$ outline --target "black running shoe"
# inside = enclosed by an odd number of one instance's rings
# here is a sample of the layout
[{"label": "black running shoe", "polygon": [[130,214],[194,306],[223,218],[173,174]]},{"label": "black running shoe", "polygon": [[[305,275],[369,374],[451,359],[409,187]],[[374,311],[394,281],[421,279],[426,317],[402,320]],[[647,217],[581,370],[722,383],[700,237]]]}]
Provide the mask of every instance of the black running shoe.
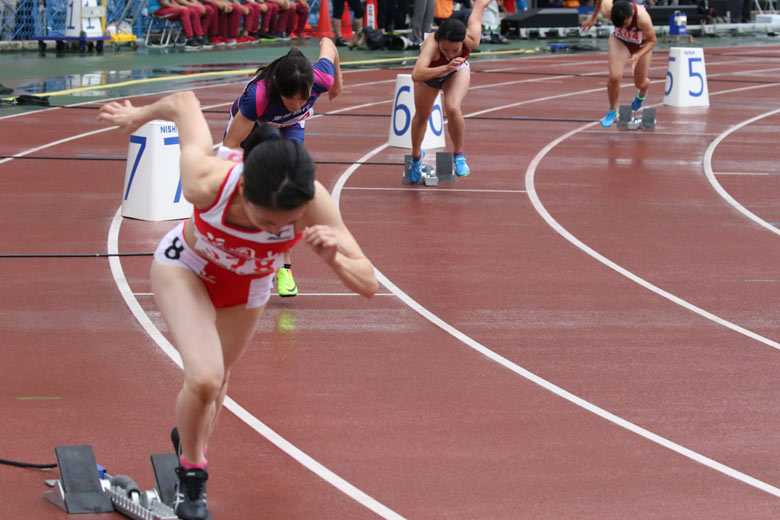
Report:
[{"label": "black running shoe", "polygon": [[180,466],[176,468],[176,473],[178,478],[175,489],[173,509],[180,520],[207,520],[209,517],[209,512],[206,500],[206,482],[208,479],[208,474],[206,470],[196,468],[192,469],[185,469]]}]

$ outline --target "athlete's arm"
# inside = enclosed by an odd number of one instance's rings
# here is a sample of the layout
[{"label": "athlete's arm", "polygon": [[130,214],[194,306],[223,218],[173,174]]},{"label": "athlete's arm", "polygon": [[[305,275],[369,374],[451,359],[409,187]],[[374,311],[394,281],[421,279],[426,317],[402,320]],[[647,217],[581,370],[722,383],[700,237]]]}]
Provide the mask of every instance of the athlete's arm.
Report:
[{"label": "athlete's arm", "polygon": [[112,102],[102,105],[97,120],[117,125],[124,133],[129,133],[150,121],[160,119],[174,122],[179,132],[180,156],[180,171],[183,193],[186,199],[198,208],[205,208],[211,205],[215,199],[220,185],[226,174],[234,163],[212,156],[212,143],[211,133],[201,110],[199,101],[190,90],[169,95],[149,105],[135,108],[127,99],[123,104]]},{"label": "athlete's arm", "polygon": [[650,52],[657,45],[657,39],[650,15],[643,6],[637,6],[637,27],[642,33],[643,42],[644,44],[639,51],[634,54],[632,58],[635,62]]},{"label": "athlete's arm", "polygon": [[593,12],[591,16],[582,24],[580,29],[582,34],[585,34],[595,23],[599,14],[602,2],[602,0],[595,0]]},{"label": "athlete's arm", "polygon": [[343,86],[342,72],[340,68],[339,55],[337,48],[331,39],[325,37],[320,40],[320,53],[319,58],[328,58],[334,65],[334,79],[333,84],[328,91],[329,99],[333,99],[341,93]]},{"label": "athlete's arm", "polygon": [[471,13],[468,20],[466,35],[464,44],[472,51],[478,47],[481,39],[482,29],[482,24],[483,12],[486,6],[490,4],[492,0],[475,0]]},{"label": "athlete's arm", "polygon": [[255,125],[255,122],[248,119],[239,110],[233,118],[231,122],[223,142],[223,145],[229,148],[238,149],[240,145],[249,134]]},{"label": "athlete's arm", "polygon": [[299,224],[306,226],[303,239],[325,262],[349,289],[367,298],[373,297],[378,288],[378,283],[375,276],[373,266],[363,253],[356,241],[345,225],[335,204],[325,188],[320,183],[315,181],[315,198],[307,204],[306,211]]},{"label": "athlete's arm", "polygon": [[450,71],[451,67],[447,64],[437,67],[429,67],[432,61],[434,56],[438,52],[438,44],[433,33],[426,38],[421,47],[420,54],[415,64],[412,74],[412,80],[415,82],[420,82],[435,78],[443,75]]}]

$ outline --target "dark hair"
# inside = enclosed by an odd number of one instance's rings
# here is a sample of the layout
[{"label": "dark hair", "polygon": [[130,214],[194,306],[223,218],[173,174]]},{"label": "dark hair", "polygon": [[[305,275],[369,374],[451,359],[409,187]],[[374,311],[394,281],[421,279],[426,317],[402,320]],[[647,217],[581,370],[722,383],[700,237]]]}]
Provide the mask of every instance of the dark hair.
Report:
[{"label": "dark hair", "polygon": [[312,63],[297,47],[291,47],[287,54],[278,58],[269,64],[260,66],[255,73],[259,75],[258,81],[262,80],[271,99],[276,99],[281,96],[288,97],[293,97],[297,94],[303,99],[309,99],[314,80]]},{"label": "dark hair", "polygon": [[443,40],[454,42],[464,42],[466,35],[466,25],[461,21],[454,18],[447,18],[441,22],[437,30],[434,35],[436,41],[439,42]]},{"label": "dark hair", "polygon": [[623,27],[625,20],[631,18],[633,15],[633,9],[631,3],[625,0],[621,0],[614,3],[611,12],[611,19],[615,27]]},{"label": "dark hair", "polygon": [[248,202],[272,211],[297,209],[314,198],[315,189],[314,184],[315,165],[310,155],[298,141],[281,138],[276,128],[267,124],[255,126],[245,142],[243,179],[244,177],[244,197]]}]

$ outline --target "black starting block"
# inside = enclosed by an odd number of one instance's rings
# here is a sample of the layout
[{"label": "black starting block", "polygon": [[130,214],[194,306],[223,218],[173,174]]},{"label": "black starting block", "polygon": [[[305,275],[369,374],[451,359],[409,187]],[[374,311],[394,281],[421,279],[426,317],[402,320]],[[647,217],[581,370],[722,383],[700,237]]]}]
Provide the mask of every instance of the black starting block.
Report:
[{"label": "black starting block", "polygon": [[650,108],[644,109],[640,115],[634,117],[630,105],[621,105],[619,109],[617,125],[620,128],[626,128],[630,130],[645,129],[655,129],[656,117],[656,108]]},{"label": "black starting block", "polygon": [[51,480],[46,483],[54,488],[44,493],[44,498],[71,514],[96,513],[113,512],[114,508],[110,498],[104,493],[92,446],[84,445],[80,446],[60,446],[55,449],[61,480]]},{"label": "black starting block", "polygon": [[[454,183],[455,179],[453,172],[453,155],[449,152],[436,152],[436,167],[433,168],[429,165],[422,165],[422,175],[420,181],[416,183],[417,185],[434,186],[438,186],[439,182],[445,182]],[[405,155],[404,162],[404,170],[402,182],[405,186],[413,184],[409,177],[409,171],[410,163],[412,159],[412,155]]]},{"label": "black starting block", "polygon": [[127,517],[136,520],[178,520],[173,508],[175,488],[177,478],[175,470],[178,465],[178,458],[174,453],[160,454],[153,454],[151,458],[156,484],[155,490],[142,491],[132,478],[123,475],[111,476],[104,471],[98,471],[92,446],[62,446],[55,449],[57,457],[61,480],[47,480],[46,484],[54,488],[44,493],[44,498],[71,514],[88,513],[118,512]]}]

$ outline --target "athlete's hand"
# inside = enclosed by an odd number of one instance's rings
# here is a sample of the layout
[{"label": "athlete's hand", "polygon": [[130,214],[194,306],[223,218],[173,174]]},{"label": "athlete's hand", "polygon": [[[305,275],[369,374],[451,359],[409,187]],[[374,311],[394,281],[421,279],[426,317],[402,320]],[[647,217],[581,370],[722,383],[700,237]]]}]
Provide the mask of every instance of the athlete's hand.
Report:
[{"label": "athlete's hand", "polygon": [[595,17],[590,17],[581,25],[580,30],[581,34],[585,34],[594,26],[596,19]]},{"label": "athlete's hand", "polygon": [[447,64],[447,72],[451,72],[454,71],[465,62],[465,58],[461,57],[456,57]]},{"label": "athlete's hand", "polygon": [[308,228],[304,231],[303,238],[304,242],[310,246],[326,263],[331,264],[335,258],[338,251],[338,240],[335,233],[329,226],[321,225],[316,225]]},{"label": "athlete's hand", "polygon": [[120,130],[126,133],[129,133],[136,129],[139,125],[136,118],[138,116],[141,109],[133,106],[129,100],[125,100],[123,104],[114,101],[104,104],[100,109],[97,120],[105,122],[119,126]]}]

